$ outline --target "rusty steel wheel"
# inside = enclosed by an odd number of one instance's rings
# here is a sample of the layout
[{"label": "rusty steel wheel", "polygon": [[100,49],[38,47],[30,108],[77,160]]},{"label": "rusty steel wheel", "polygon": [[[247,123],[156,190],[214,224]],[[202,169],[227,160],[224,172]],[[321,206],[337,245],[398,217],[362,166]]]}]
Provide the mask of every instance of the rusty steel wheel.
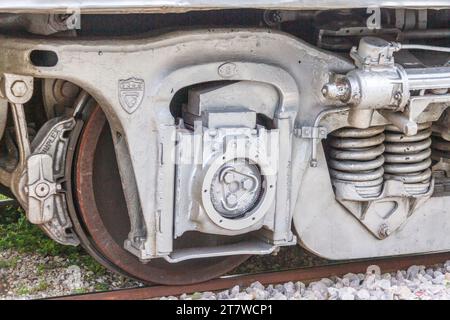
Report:
[{"label": "rusty steel wheel", "polygon": [[[74,226],[84,246],[100,263],[113,270],[145,282],[173,285],[178,284],[190,284],[205,281],[219,276],[233,269],[246,260],[249,256],[241,255],[216,258],[197,259],[171,264],[162,259],[157,259],[145,264],[141,263],[137,258],[122,247],[130,229],[130,225],[120,179],[110,130],[104,114],[100,107],[96,106],[88,117],[78,140],[73,165],[72,197],[75,205],[73,207],[76,212]],[[209,235],[197,233],[192,233],[182,237],[182,241],[175,242],[175,247],[180,247],[180,243],[198,244],[213,243],[222,243],[226,240]]]}]

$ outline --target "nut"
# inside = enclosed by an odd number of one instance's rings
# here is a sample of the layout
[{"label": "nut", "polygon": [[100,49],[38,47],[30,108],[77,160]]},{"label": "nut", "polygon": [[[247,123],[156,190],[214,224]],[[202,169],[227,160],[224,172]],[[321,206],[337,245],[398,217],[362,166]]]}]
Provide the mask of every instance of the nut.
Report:
[{"label": "nut", "polygon": [[229,184],[233,182],[234,180],[235,182],[235,178],[233,173],[229,172],[225,174],[224,179],[225,183]]},{"label": "nut", "polygon": [[14,82],[11,87],[11,92],[12,92],[14,96],[19,98],[25,96],[28,90],[28,88],[25,82],[20,80],[18,80]]},{"label": "nut", "polygon": [[236,205],[237,201],[238,200],[236,195],[234,194],[229,194],[226,198],[226,200],[228,204],[234,206],[232,205]]},{"label": "nut", "polygon": [[242,187],[246,190],[248,191],[252,189],[254,185],[253,181],[251,179],[247,179],[243,181],[242,182]]}]

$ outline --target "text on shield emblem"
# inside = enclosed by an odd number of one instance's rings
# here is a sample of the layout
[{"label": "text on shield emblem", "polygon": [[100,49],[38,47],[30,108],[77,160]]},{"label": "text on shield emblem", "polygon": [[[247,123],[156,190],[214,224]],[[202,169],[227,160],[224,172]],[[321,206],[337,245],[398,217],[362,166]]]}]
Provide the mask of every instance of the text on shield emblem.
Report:
[{"label": "text on shield emblem", "polygon": [[119,80],[119,100],[121,105],[124,110],[131,114],[139,107],[143,99],[145,88],[145,84],[144,80],[133,77],[125,80]]}]

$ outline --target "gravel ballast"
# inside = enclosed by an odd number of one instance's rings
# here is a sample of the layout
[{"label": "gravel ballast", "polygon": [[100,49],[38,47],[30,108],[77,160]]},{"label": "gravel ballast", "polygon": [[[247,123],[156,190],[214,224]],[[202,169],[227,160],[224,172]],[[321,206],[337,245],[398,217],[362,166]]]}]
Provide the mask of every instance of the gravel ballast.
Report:
[{"label": "gravel ballast", "polygon": [[[401,270],[394,273],[381,273],[376,266],[369,268],[367,273],[354,274],[349,273],[341,277],[331,277],[307,284],[300,282],[290,282],[282,284],[264,286],[257,282],[246,288],[237,286],[220,292],[199,292],[192,294],[184,294],[178,297],[164,297],[160,299],[170,299],[193,300],[201,299],[240,300],[384,300],[407,300],[412,299],[429,300],[450,299],[450,260],[443,264],[428,268],[424,266],[412,266],[405,270]],[[33,299],[119,289],[142,286],[143,284],[108,271],[96,273],[81,263],[73,264],[67,258],[58,256],[45,256],[35,253],[19,253],[13,250],[6,250],[0,253],[0,299]],[[259,261],[253,260],[249,262],[251,266]],[[290,253],[285,253],[285,258]]]},{"label": "gravel ballast", "polygon": [[29,253],[19,253],[13,250],[7,250],[0,253],[0,299],[34,299],[84,293],[98,291],[103,291],[140,286],[144,285],[138,282],[105,270],[97,274],[82,264],[77,265],[71,264],[67,258],[56,256],[43,256],[39,254]]},{"label": "gravel ballast", "polygon": [[394,273],[381,273],[377,266],[371,266],[366,274],[361,273],[357,274],[349,273],[341,277],[326,278],[306,285],[301,282],[290,282],[283,284],[264,286],[258,282],[253,283],[250,287],[244,288],[236,287],[217,293],[210,292],[196,293],[190,295],[184,294],[179,297],[164,297],[160,299],[170,299],[193,300],[201,299],[206,300],[226,300],[346,300],[450,300],[450,260],[443,265],[437,265],[432,268],[427,268],[423,266],[412,266],[405,270],[401,270]]}]

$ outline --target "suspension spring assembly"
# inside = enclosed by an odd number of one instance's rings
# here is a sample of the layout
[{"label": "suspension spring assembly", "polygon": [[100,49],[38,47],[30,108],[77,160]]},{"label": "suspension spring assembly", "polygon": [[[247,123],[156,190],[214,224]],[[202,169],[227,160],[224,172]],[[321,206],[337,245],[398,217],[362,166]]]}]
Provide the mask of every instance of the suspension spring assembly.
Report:
[{"label": "suspension spring assembly", "polygon": [[400,132],[396,127],[391,125],[386,126],[385,135],[385,151],[384,178],[402,181],[410,194],[421,194],[427,192],[429,188],[431,179],[431,172],[430,168],[431,164],[431,123],[423,123],[418,125],[418,134],[411,136],[407,136]]},{"label": "suspension spring assembly", "polygon": [[360,196],[367,197],[377,196],[381,193],[383,184],[383,166],[384,160],[383,153],[385,149],[383,143],[385,138],[384,133],[384,126],[377,126],[366,129],[346,128],[342,128],[332,132],[327,140],[328,150],[328,164],[330,168],[330,175],[333,181],[338,181],[353,184]]}]

